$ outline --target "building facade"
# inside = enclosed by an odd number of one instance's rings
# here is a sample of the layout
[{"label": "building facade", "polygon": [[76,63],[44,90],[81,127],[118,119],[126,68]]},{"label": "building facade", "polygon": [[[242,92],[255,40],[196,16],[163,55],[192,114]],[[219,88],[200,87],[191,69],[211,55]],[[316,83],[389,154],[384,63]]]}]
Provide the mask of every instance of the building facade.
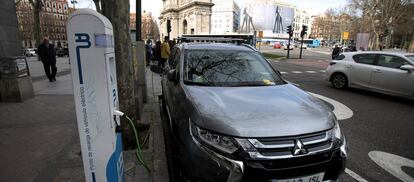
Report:
[{"label": "building facade", "polygon": [[292,28],[293,26],[294,33],[293,31],[293,36],[295,39],[299,39],[301,38],[300,35],[302,30],[302,26],[304,25],[308,27],[307,34],[304,35],[304,39],[308,39],[310,34],[311,34],[312,24],[311,19],[311,15],[304,10],[303,9],[295,8],[294,18]]},{"label": "building facade", "polygon": [[240,21],[240,7],[233,1],[235,0],[214,0],[212,1],[214,5],[212,8],[211,25],[211,33],[214,34],[236,33],[239,29]]},{"label": "building facade", "polygon": [[213,5],[212,0],[163,0],[163,5],[162,10],[159,18],[160,22],[160,33],[161,37],[168,36],[167,27],[168,21],[171,26],[170,39],[176,38],[184,34],[211,34],[211,19],[212,9]]},{"label": "building facade", "polygon": [[[141,15],[141,37],[144,41],[148,39],[155,40],[153,41],[160,40],[158,24],[157,23],[152,15],[152,13],[150,12],[143,11],[143,13]],[[135,32],[136,30],[136,14],[134,13],[130,13],[130,26],[131,32]],[[132,40],[135,41],[135,33],[132,33],[131,36]]]},{"label": "building facade", "polygon": [[[66,23],[68,18],[69,11],[68,2],[65,0],[42,0],[43,6],[42,10],[40,14],[40,23],[41,37],[48,36],[51,43],[58,47],[67,47],[66,27]],[[16,12],[18,19],[19,29],[23,47],[28,48],[37,47],[35,42],[34,31],[34,14],[32,6],[28,0],[21,0],[16,7]]]}]

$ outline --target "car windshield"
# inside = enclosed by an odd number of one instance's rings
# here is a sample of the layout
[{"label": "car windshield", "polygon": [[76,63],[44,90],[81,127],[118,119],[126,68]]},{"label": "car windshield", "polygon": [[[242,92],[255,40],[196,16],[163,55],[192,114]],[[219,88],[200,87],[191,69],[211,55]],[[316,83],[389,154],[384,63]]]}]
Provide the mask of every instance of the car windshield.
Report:
[{"label": "car windshield", "polygon": [[407,55],[406,57],[410,59],[410,60],[414,62],[414,55]]},{"label": "car windshield", "polygon": [[184,64],[184,80],[186,84],[192,85],[215,86],[270,86],[284,83],[280,77],[274,71],[263,57],[259,53],[251,51],[241,51],[205,50],[189,50],[186,54]]}]

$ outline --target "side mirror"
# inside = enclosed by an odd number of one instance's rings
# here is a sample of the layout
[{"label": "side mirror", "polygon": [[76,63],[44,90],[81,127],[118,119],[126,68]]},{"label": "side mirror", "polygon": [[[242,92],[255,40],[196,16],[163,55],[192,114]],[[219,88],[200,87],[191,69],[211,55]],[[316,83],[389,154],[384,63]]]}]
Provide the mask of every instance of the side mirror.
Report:
[{"label": "side mirror", "polygon": [[175,69],[172,69],[167,72],[167,77],[169,81],[177,83],[178,81],[177,73]]},{"label": "side mirror", "polygon": [[414,66],[410,65],[404,65],[399,68],[402,70],[404,70],[409,72],[413,72],[414,70]]}]

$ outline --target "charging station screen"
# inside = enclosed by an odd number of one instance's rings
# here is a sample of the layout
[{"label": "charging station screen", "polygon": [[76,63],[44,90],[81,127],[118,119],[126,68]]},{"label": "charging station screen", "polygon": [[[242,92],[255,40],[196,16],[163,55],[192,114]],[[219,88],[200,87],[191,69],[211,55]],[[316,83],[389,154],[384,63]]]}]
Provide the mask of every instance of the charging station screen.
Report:
[{"label": "charging station screen", "polygon": [[113,41],[112,43],[113,37],[111,35],[103,34],[99,34],[95,35],[95,46],[98,47],[113,47]]}]

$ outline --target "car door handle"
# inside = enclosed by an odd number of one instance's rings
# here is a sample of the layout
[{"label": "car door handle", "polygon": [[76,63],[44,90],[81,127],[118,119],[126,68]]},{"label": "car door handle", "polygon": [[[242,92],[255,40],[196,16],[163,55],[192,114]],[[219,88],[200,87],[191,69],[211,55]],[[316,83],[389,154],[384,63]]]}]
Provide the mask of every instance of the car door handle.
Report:
[{"label": "car door handle", "polygon": [[347,68],[353,68],[353,66],[352,65],[348,65]]},{"label": "car door handle", "polygon": [[379,69],[375,69],[374,72],[377,73],[381,73],[383,72]]}]

